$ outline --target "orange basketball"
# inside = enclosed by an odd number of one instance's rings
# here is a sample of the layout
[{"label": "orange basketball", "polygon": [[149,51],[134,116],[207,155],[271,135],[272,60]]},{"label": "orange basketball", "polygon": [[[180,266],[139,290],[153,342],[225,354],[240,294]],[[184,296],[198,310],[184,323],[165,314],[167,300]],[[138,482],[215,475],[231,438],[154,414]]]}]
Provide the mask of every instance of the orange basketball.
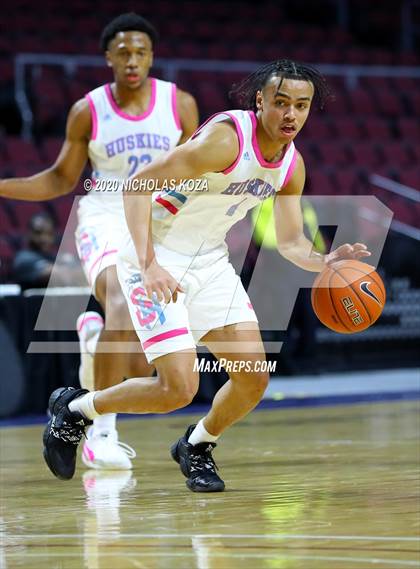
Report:
[{"label": "orange basketball", "polygon": [[356,260],[344,260],[335,263],[322,271],[315,280],[312,288],[311,299],[313,308],[317,316],[322,323],[333,331],[349,334],[363,331],[373,324],[381,315],[386,299],[385,287],[382,280],[372,266]]}]

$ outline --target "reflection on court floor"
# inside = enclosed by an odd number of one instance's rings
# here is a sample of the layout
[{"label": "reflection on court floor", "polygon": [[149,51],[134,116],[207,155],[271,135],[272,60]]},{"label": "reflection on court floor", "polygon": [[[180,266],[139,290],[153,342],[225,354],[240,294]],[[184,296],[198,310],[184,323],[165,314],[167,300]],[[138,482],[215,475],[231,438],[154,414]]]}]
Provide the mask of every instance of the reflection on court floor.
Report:
[{"label": "reflection on court floor", "polygon": [[227,486],[226,493],[207,495],[193,494],[186,487],[183,477],[169,455],[168,448],[192,418],[183,416],[121,421],[122,437],[139,451],[133,472],[110,472],[86,471],[79,462],[75,478],[69,482],[57,481],[47,471],[41,456],[41,426],[0,429],[1,473],[0,568],[5,569],[17,568],[104,569],[187,569],[257,569],[306,569],[388,567],[419,567],[419,440],[420,426],[418,402],[406,402],[287,410],[257,411],[226,433],[214,453]]}]

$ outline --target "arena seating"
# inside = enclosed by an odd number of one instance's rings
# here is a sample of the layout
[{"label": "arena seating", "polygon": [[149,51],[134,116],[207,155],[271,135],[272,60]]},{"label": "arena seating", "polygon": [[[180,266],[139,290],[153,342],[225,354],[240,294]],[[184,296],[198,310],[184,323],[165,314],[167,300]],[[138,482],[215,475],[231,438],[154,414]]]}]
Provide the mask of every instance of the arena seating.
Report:
[{"label": "arena seating", "polygon": [[[414,119],[420,104],[419,82],[409,78],[362,77],[352,89],[342,77],[330,77],[336,100],[328,102],[325,112],[314,111],[296,143],[307,164],[307,192],[314,194],[376,194],[395,210],[396,219],[418,227],[418,210],[402,197],[378,192],[369,182],[369,173],[379,173],[412,187],[418,187],[418,164],[420,160],[419,123]],[[316,63],[415,65],[420,61],[418,54],[368,46],[360,42],[358,36],[336,26],[332,16],[330,26],[317,26],[294,22],[287,14],[282,3],[237,4],[234,21],[231,14],[236,4],[215,1],[209,9],[206,4],[190,1],[173,3],[168,0],[152,4],[140,1],[136,5],[136,10],[153,20],[160,31],[161,39],[156,50],[156,57],[263,61],[285,57]],[[68,74],[62,67],[42,65],[32,68],[27,80],[34,118],[35,141],[31,143],[0,132],[0,176],[29,175],[52,164],[60,149],[66,116],[72,103],[91,89],[111,79],[109,68],[78,67]],[[46,0],[39,8],[39,19],[33,19],[30,0],[16,0],[9,9],[11,22],[0,38],[0,84],[0,88],[12,87],[14,74],[11,52],[78,54],[99,54],[98,40],[103,24],[121,10],[117,0],[105,0],[101,5],[101,18],[94,14],[85,0],[77,0],[62,6],[56,14],[54,0]],[[35,207],[46,209],[54,214],[62,232],[71,204],[71,198],[38,205],[1,200],[0,209],[2,273],[3,278],[30,215]],[[196,95],[203,120],[218,110],[236,106],[228,97],[229,89],[245,74],[220,72],[181,70],[177,78],[178,85]],[[361,3],[368,24],[387,34],[392,29],[393,3],[386,0],[382,17],[369,7],[376,3]]]}]

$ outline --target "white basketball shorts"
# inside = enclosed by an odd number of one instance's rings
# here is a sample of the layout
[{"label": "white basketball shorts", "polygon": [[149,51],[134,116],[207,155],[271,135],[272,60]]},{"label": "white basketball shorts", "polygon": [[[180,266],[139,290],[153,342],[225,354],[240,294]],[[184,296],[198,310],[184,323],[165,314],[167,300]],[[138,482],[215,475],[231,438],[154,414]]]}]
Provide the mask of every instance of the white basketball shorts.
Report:
[{"label": "white basketball shorts", "polygon": [[142,282],[142,277],[138,265],[134,244],[128,239],[129,244],[121,248],[117,260],[118,277],[128,305],[132,321],[149,363],[161,356],[181,350],[194,349],[202,337],[213,329],[242,322],[257,322],[256,316],[248,296],[239,277],[230,263],[226,249],[220,249],[193,257],[176,252],[155,244],[156,261],[173,276],[184,290],[184,294],[178,294],[178,302],[160,303],[147,297]]},{"label": "white basketball shorts", "polygon": [[109,266],[116,265],[117,255],[120,245],[122,237],[127,235],[128,229],[125,219],[124,212],[119,210],[114,214],[106,211],[96,212],[83,211],[83,209],[79,207],[78,216],[78,224],[75,235],[76,247],[83,269],[89,284],[95,294],[95,286],[98,275]]}]

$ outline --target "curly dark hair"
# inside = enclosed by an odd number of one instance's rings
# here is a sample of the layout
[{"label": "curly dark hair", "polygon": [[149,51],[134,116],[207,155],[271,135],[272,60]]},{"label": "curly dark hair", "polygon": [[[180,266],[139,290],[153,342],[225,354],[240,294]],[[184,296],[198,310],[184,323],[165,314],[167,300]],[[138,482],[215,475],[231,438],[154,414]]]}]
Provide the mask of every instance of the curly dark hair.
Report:
[{"label": "curly dark hair", "polygon": [[314,99],[322,109],[327,100],[332,98],[332,93],[323,75],[313,67],[286,59],[271,62],[263,66],[247,77],[240,84],[235,84],[229,94],[230,96],[238,101],[242,108],[250,110],[257,111],[256,104],[256,93],[263,88],[272,77],[279,77],[280,80],[277,89],[279,90],[284,79],[294,79],[307,81],[313,84],[315,93]]},{"label": "curly dark hair", "polygon": [[133,12],[132,12],[119,15],[106,25],[102,32],[100,39],[100,47],[103,52],[107,51],[110,42],[119,32],[130,31],[138,31],[146,33],[150,37],[153,47],[158,39],[158,33],[154,26],[146,19]]}]

